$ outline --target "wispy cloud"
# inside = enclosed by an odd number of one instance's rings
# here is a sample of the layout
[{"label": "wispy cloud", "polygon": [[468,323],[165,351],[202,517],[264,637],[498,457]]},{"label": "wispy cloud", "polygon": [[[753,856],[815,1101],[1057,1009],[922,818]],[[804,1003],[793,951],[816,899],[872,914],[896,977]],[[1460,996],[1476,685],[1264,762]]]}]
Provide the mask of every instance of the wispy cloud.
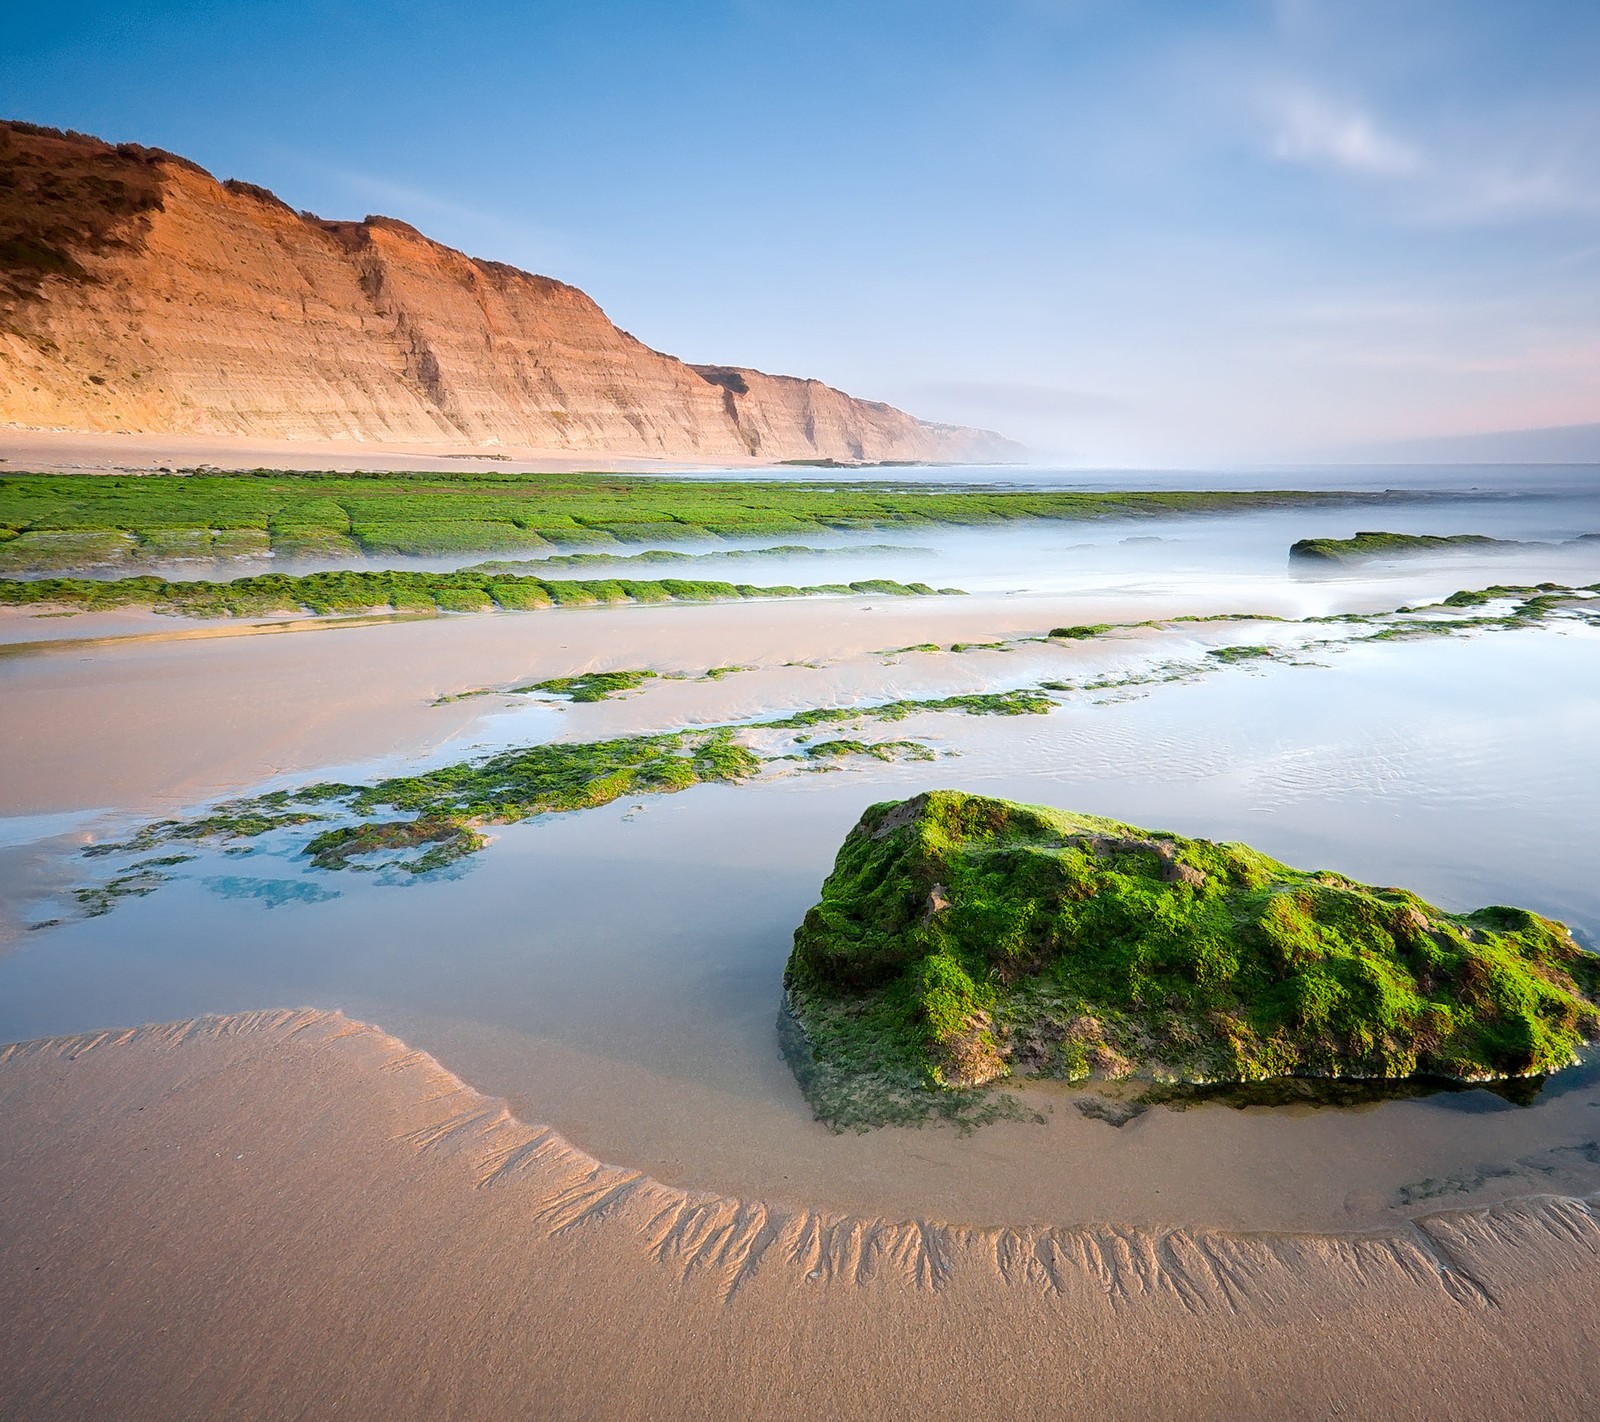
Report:
[{"label": "wispy cloud", "polygon": [[1349,354],[1348,364],[1388,370],[1475,376],[1565,376],[1582,377],[1600,368],[1600,339],[1580,338],[1517,346],[1509,343],[1488,353],[1419,348],[1369,349]]},{"label": "wispy cloud", "polygon": [[1120,408],[1124,402],[1110,396],[1043,383],[975,380],[922,381],[916,388],[922,397],[1006,415],[1057,417],[1087,417],[1107,414]]},{"label": "wispy cloud", "polygon": [[1314,84],[1303,81],[1266,87],[1259,102],[1264,149],[1278,162],[1319,168],[1386,185],[1398,198],[1397,215],[1423,224],[1470,225],[1600,213],[1600,176],[1590,148],[1575,137],[1597,128],[1592,105],[1567,114],[1498,114],[1492,126],[1476,118],[1457,117],[1422,136],[1400,136],[1397,125],[1370,106],[1335,98]]},{"label": "wispy cloud", "polygon": [[490,256],[544,270],[574,265],[575,244],[560,232],[511,214],[461,201],[437,190],[333,163],[281,144],[262,145],[277,164],[289,165],[311,176],[324,191],[322,201],[338,204],[320,216],[343,217],[378,213],[410,222],[430,235],[477,255]]},{"label": "wispy cloud", "polygon": [[1381,178],[1410,177],[1424,170],[1424,158],[1416,148],[1385,131],[1371,114],[1354,105],[1342,104],[1301,87],[1274,94],[1269,100],[1274,128],[1269,145],[1274,156],[1283,161],[1329,166],[1352,173]]},{"label": "wispy cloud", "polygon": [[406,183],[328,163],[305,153],[277,145],[267,145],[276,158],[291,162],[324,182],[342,188],[361,203],[386,206],[392,210],[384,215],[424,214],[491,226],[504,225],[505,219],[498,215]]},{"label": "wispy cloud", "polygon": [[1468,164],[1447,176],[1431,196],[1424,215],[1439,221],[1483,222],[1534,217],[1593,214],[1600,211],[1600,186],[1582,175],[1568,171],[1549,158],[1532,157],[1521,160],[1510,156]]}]

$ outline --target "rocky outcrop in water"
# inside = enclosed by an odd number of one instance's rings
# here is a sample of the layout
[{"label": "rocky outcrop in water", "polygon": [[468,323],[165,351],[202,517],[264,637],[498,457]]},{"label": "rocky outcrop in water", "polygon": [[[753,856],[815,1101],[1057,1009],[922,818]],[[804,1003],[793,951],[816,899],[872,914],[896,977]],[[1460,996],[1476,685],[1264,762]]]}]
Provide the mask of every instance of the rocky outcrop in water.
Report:
[{"label": "rocky outcrop in water", "polygon": [[786,977],[790,1004],[808,1042],[796,1065],[819,1116],[841,1125],[874,1124],[933,1108],[918,1088],[969,1090],[1016,1071],[1076,1080],[1135,1076],[1165,1082],[1252,1082],[1284,1077],[1491,1080],[1539,1075],[1571,1065],[1600,1034],[1600,960],[1579,946],[1565,926],[1523,909],[1496,905],[1470,914],[1450,914],[1403,890],[1362,885],[1331,871],[1297,871],[1240,844],[1218,844],[1088,816],[951,791],[930,791],[903,802],[872,805],[846,839],[822,895],[797,931]]}]

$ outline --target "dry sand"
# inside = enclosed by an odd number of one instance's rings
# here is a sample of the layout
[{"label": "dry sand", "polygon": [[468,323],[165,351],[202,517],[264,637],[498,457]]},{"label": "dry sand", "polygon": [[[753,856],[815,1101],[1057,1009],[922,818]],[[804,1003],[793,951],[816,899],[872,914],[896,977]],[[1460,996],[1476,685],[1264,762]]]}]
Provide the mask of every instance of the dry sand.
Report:
[{"label": "dry sand", "polygon": [[705,461],[646,459],[634,454],[508,446],[455,450],[378,441],[295,439],[215,435],[107,434],[79,431],[0,428],[0,463],[10,472],[75,473],[132,473],[199,468],[355,471],[507,472],[524,470],[562,472],[594,470],[642,473],[670,473],[703,468],[759,467],[764,461],[726,457],[709,467]]},{"label": "dry sand", "polygon": [[1096,1228],[972,1229],[955,1222],[870,1220],[684,1192],[594,1161],[379,1030],[327,1013],[287,1010],[25,1044],[0,1050],[0,1411],[6,1417],[648,1417],[871,1418],[985,1416],[1180,1418],[1591,1416],[1600,1372],[1600,1222],[1591,1201],[1552,1196],[1423,1219],[1403,1232],[1342,1237]]}]

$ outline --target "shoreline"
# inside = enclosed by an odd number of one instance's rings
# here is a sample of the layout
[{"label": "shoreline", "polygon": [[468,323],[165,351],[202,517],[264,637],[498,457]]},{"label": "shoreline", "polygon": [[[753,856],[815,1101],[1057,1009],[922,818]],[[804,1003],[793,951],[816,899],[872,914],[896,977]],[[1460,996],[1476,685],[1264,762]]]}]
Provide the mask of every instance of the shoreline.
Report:
[{"label": "shoreline", "polygon": [[753,458],[724,457],[713,461],[648,457],[622,451],[581,451],[520,446],[474,448],[467,445],[424,446],[388,441],[294,440],[247,436],[121,433],[0,427],[0,462],[7,472],[86,475],[173,472],[204,467],[228,472],[265,468],[289,471],[366,472],[577,472],[680,473],[686,470],[784,468]]},{"label": "shoreline", "polygon": [[[1481,1094],[1352,1110],[1157,1110],[1119,1129],[1056,1093],[1050,1124],[836,1137],[815,1126],[770,1033],[786,940],[862,801],[912,793],[920,768],[873,762],[863,770],[662,797],[507,827],[462,883],[338,879],[310,897],[283,840],[251,858],[203,857],[113,920],[65,924],[7,957],[5,1036],[34,1044],[0,1051],[0,1265],[10,1286],[0,1340],[0,1415],[249,1416],[969,1416],[978,1408],[1111,1417],[1394,1416],[1585,1416],[1600,1379],[1594,1084],[1516,1110]],[[1265,655],[1188,689],[1140,695],[1182,664],[1233,666],[1232,644],[1285,640],[1239,621],[1133,628],[1157,612],[1322,614],[1447,592],[1384,578],[1330,592],[1172,547],[1103,552],[984,536],[981,551],[1023,549],[1029,593],[928,601],[583,610],[582,618],[431,618],[339,639],[228,634],[146,613],[0,618],[0,635],[64,645],[3,662],[16,752],[12,804],[89,806],[139,820],[315,765],[471,759],[501,744],[596,740],[886,699],[940,696],[1067,678],[1074,698],[1051,718],[915,720],[898,729],[965,757],[951,773],[997,794],[1260,845],[1290,863],[1331,863],[1365,881],[1414,883],[1438,903],[1524,902],[1593,925],[1591,888],[1547,847],[1583,843],[1593,632],[1356,646],[1304,673]],[[659,671],[642,695],[549,706],[492,689],[646,667]],[[1115,621],[1115,634],[998,648],[996,636]],[[24,844],[9,889],[45,893]],[[287,1001],[329,1010],[191,1018]],[[1056,559],[1083,566],[1065,590],[1043,590]],[[1492,857],[1468,833],[1488,814],[1501,829]],[[136,1020],[170,1025],[109,1033],[77,1029]],[[1439,695],[1484,678],[1470,707]],[[159,639],[70,646],[85,633]],[[1541,687],[1536,723],[1517,688]]]},{"label": "shoreline", "polygon": [[[542,1198],[535,1211],[557,1234],[589,1220],[626,1220],[653,1244],[640,1257],[656,1265],[670,1262],[653,1237],[665,1218],[681,1244],[680,1268],[685,1276],[727,1262],[727,1242],[704,1254],[705,1234],[681,1229],[682,1220],[699,1211],[723,1220],[759,1220],[736,1251],[739,1273],[728,1279],[729,1296],[764,1264],[782,1269],[821,1264],[829,1282],[865,1282],[868,1276],[827,1251],[847,1240],[867,1240],[866,1248],[909,1265],[905,1278],[920,1287],[941,1288],[953,1282],[958,1255],[971,1268],[1025,1248],[1057,1248],[1069,1235],[1074,1243],[1060,1252],[1086,1263],[1106,1238],[1256,1240],[1280,1263],[1292,1241],[1359,1241],[1408,1261],[1402,1272],[1415,1274],[1412,1248],[1425,1255],[1456,1302],[1484,1302],[1466,1274],[1454,1271],[1431,1231],[1458,1229],[1465,1220],[1514,1209],[1532,1201],[1557,1200],[1594,1210],[1600,1232],[1600,1194],[1572,1196],[1539,1191],[1461,1209],[1428,1211],[1410,1218],[1410,1228],[1375,1226],[1292,1230],[1193,1224],[1167,1227],[1119,1220],[1064,1225],[870,1216],[834,1208],[743,1199],[708,1190],[667,1184],[639,1169],[603,1162],[550,1126],[522,1121],[505,1099],[484,1093],[437,1060],[376,1024],[350,1018],[340,1010],[305,1007],[258,1009],[0,1043],[0,1079],[14,1067],[50,1061],[73,1063],[93,1054],[133,1049],[140,1057],[171,1057],[195,1043],[229,1043],[261,1036],[273,1052],[303,1037],[317,1054],[353,1039],[360,1041],[359,1057],[375,1058],[430,1122],[403,1138],[419,1152],[460,1155],[472,1166],[478,1190],[518,1184]],[[1059,1292],[1061,1281],[1024,1270],[1003,1272],[1006,1284]],[[1175,1287],[1165,1276],[1176,1261],[1166,1255],[1153,1257],[1141,1283],[1157,1291]],[[1097,1274],[1116,1273],[1119,1262],[1108,1259]],[[1111,1293],[1124,1292],[1123,1286],[1101,1277]]]},{"label": "shoreline", "polygon": [[1012,1407],[1111,1416],[1281,1416],[1290,1405],[1397,1416],[1501,1417],[1540,1399],[1545,1416],[1579,1416],[1600,1376],[1599,1221],[1592,1198],[1549,1196],[1420,1217],[1409,1230],[1343,1235],[1103,1228],[990,1227],[856,1217],[680,1190],[596,1160],[478,1091],[390,1034],[334,1013],[288,1009],[49,1039],[0,1048],[0,1254],[14,1301],[1,1326],[0,1411],[73,1416],[90,1400],[120,1416],[293,1415],[341,1408],[350,1416],[496,1415],[537,1405],[540,1415],[809,1416],[957,1415],[1002,1391]]}]

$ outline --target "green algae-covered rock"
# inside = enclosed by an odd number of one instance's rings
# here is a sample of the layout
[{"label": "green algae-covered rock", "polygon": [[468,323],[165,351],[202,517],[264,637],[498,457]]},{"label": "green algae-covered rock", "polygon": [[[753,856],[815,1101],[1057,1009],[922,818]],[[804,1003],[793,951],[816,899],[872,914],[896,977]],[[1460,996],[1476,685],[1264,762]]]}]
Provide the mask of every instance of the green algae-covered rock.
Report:
[{"label": "green algae-covered rock", "polygon": [[1364,530],[1347,539],[1323,538],[1302,539],[1290,546],[1290,558],[1296,560],[1341,563],[1354,563],[1389,557],[1444,552],[1514,548],[1518,546],[1517,542],[1480,535],[1421,535]]},{"label": "green algae-covered rock", "polygon": [[1582,1043],[1600,1035],[1600,959],[1582,949],[1564,926],[1525,910],[1501,907],[1450,915],[1401,889],[1368,887],[1334,873],[1297,871],[1241,845],[1212,843],[1082,815],[949,791],[870,807],[846,839],[819,901],[797,931],[786,975],[789,1006],[804,1040],[803,1082],[823,1118],[848,1125],[908,1117],[909,1092],[967,1091],[1016,1071],[1068,1078],[1137,1076],[1166,1081],[1249,1081],[1281,1076],[1494,1079],[1545,1073],[1574,1063]]}]

